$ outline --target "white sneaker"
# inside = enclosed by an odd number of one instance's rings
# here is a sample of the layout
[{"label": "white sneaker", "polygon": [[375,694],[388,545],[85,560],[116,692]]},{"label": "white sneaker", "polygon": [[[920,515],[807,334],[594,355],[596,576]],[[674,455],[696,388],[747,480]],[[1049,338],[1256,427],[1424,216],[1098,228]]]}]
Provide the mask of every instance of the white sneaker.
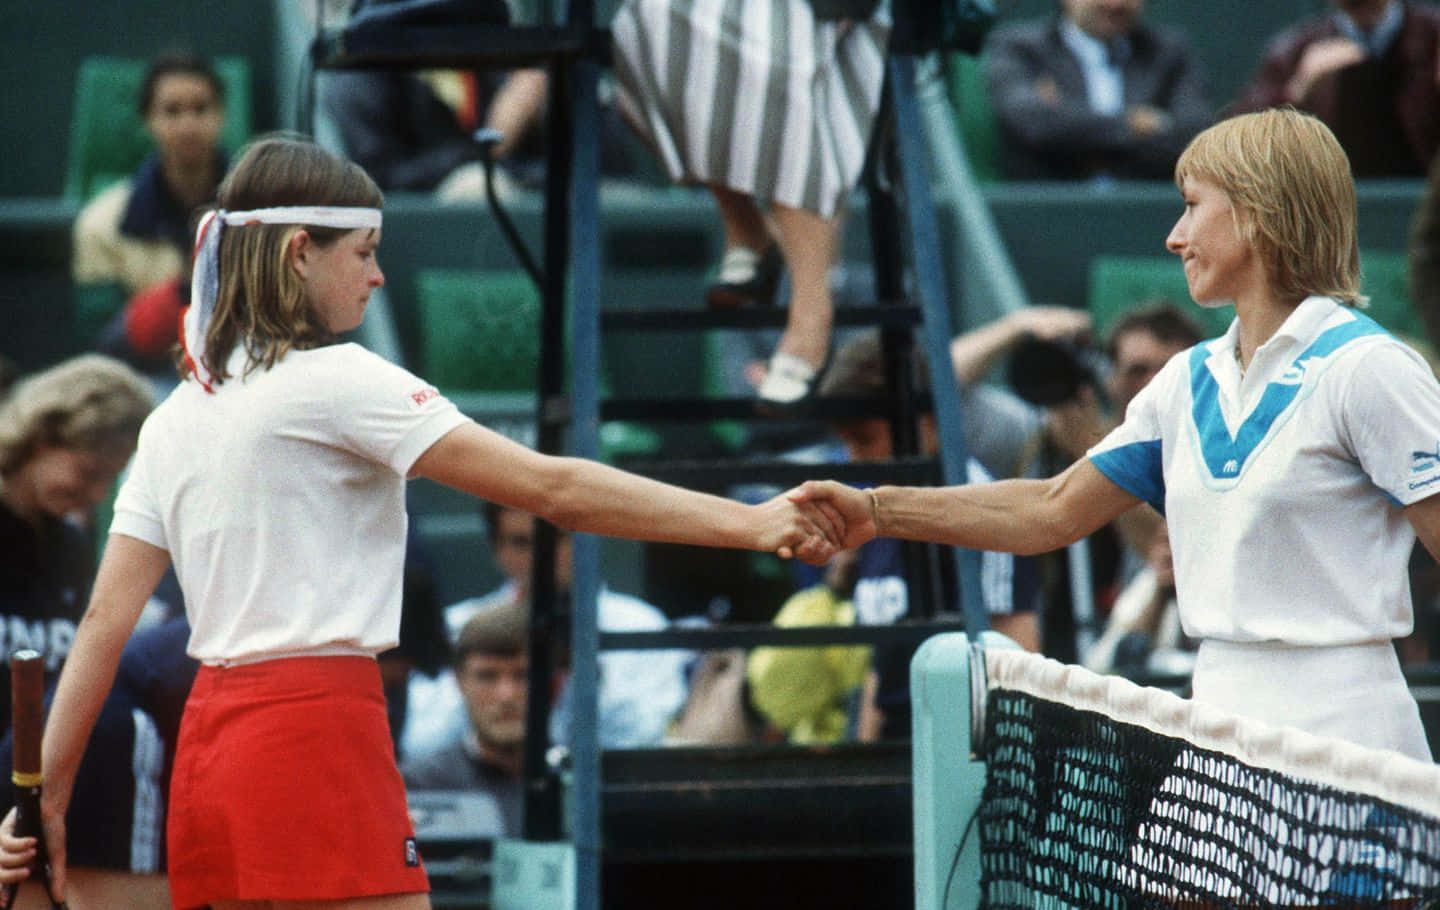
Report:
[{"label": "white sneaker", "polygon": [[783,352],[776,352],[770,359],[766,375],[758,390],[758,397],[762,402],[779,405],[795,404],[809,397],[814,391],[818,370],[799,357]]}]

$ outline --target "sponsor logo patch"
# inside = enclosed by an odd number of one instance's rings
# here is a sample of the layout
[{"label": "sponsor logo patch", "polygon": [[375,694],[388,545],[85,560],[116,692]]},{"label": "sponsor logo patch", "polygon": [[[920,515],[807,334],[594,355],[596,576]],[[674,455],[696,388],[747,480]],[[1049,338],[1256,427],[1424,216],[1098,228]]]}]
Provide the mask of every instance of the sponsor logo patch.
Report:
[{"label": "sponsor logo patch", "polygon": [[1412,479],[1408,485],[1408,489],[1415,490],[1429,486],[1440,481],[1440,474],[1434,473],[1440,466],[1440,442],[1434,451],[1413,450],[1411,456],[1410,472]]},{"label": "sponsor logo patch", "polygon": [[428,402],[441,397],[438,389],[431,387],[427,387],[410,393],[409,397],[414,407],[419,408],[423,406]]},{"label": "sponsor logo patch", "polygon": [[409,867],[418,867],[420,864],[420,857],[417,843],[414,837],[405,838],[404,845],[405,866]]}]

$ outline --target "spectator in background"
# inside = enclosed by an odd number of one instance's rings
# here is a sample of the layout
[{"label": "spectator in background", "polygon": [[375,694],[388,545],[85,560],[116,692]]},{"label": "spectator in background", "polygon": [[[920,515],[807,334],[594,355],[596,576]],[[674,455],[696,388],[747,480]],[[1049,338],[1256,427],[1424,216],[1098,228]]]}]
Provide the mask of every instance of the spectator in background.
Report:
[{"label": "spectator in background", "polygon": [[478,74],[460,70],[429,70],[416,73],[381,71],[338,71],[325,73],[319,83],[319,103],[335,130],[341,147],[336,149],[362,166],[384,191],[436,192],[441,198],[477,198],[483,188],[474,175],[485,149],[473,134],[482,125],[501,134],[490,153],[505,174],[513,170],[532,178],[539,159],[539,137],[546,93],[546,77],[543,70],[525,69],[507,73]]},{"label": "spectator in background", "polygon": [[[1426,338],[1415,346],[1425,356],[1433,371],[1440,377],[1440,153],[1431,163],[1424,189],[1411,221],[1408,252],[1411,301],[1424,324]],[[1440,658],[1440,564],[1418,543],[1413,552],[1409,568],[1417,629],[1412,635],[1399,643],[1403,663],[1417,663]]]},{"label": "spectator in background", "polygon": [[140,113],[157,149],[130,178],[101,192],[81,210],[75,222],[72,274],[77,287],[77,310],[89,329],[97,331],[123,308],[118,320],[104,331],[104,349],[140,365],[166,364],[170,347],[176,341],[179,309],[188,298],[187,269],[193,243],[192,211],[213,199],[228,162],[218,143],[225,116],[225,87],[208,60],[185,52],[158,56],[147,68],[138,101]]},{"label": "spectator in background", "polygon": [[[689,651],[677,650],[607,651],[600,654],[599,741],[604,748],[618,748],[660,745],[669,724],[686,700],[686,670],[693,657]],[[499,588],[483,596],[463,600],[444,609],[452,638],[457,638],[468,620],[500,605],[529,602],[535,517],[525,511],[485,502],[484,509],[492,556],[506,580]],[[455,737],[464,727],[464,714],[454,673],[441,673],[431,681],[412,677],[410,707],[413,716],[401,738],[402,755],[416,754]],[[665,628],[669,621],[659,609],[639,599],[601,587],[596,617],[601,631],[647,631]],[[555,634],[558,642],[567,643],[573,558],[569,533],[556,531],[555,580],[561,622]],[[570,687],[560,689],[551,717],[551,738],[557,742],[568,742]]]},{"label": "spectator in background", "polygon": [[1440,12],[1430,5],[1398,0],[1333,0],[1334,11],[1300,22],[1271,39],[1254,80],[1241,94],[1232,111],[1239,114],[1287,104],[1318,116],[1332,130],[1347,153],[1355,177],[1423,177],[1440,144]]},{"label": "spectator in background", "polygon": [[[93,578],[95,544],[88,531],[93,509],[105,500],[134,448],[141,423],[151,408],[151,393],[143,377],[113,359],[89,353],[20,380],[0,409],[0,580],[4,656],[30,646],[46,656],[47,687],[52,686],[70,647]],[[82,763],[69,816],[77,836],[71,846],[73,907],[169,908],[163,859],[164,801],[180,714],[195,665],[183,652],[189,628],[181,616],[137,633],[125,650],[111,697],[107,700]],[[10,767],[10,675],[0,666],[1,767]],[[41,897],[40,889],[28,889],[20,904]]]},{"label": "spectator in background", "polygon": [[[989,456],[996,477],[1044,477],[1071,464],[1114,425],[1105,407],[1102,357],[1090,342],[1091,320],[1087,312],[1063,306],[1033,306],[1018,310],[953,338],[950,347],[952,366],[970,414],[966,421],[1005,443]],[[1118,529],[1106,526],[1076,546],[1038,557],[1042,602],[1039,650],[1058,660],[1073,662],[1077,657],[1078,638],[1088,633],[1086,622],[1107,611],[1124,576],[1123,542]],[[999,364],[1005,364],[1008,386],[982,382]],[[1087,564],[1092,586],[1077,593],[1072,584]],[[972,451],[983,451],[972,441]]]},{"label": "spectator in background", "polygon": [[889,23],[887,5],[868,0],[824,4],[846,19],[823,19],[807,0],[744,0],[720,15],[714,7],[691,0],[625,0],[613,20],[614,56],[622,112],[655,150],[671,180],[705,186],[715,199],[724,228],[725,252],[715,281],[706,291],[706,304],[713,309],[774,305],[783,261],[791,279],[787,323],[757,390],[761,402],[778,409],[811,397],[829,352],[833,315],[829,270],[836,259],[845,200],[861,172],[880,96]]},{"label": "spectator in background", "polygon": [[1159,298],[1142,302],[1133,310],[1123,315],[1108,331],[1106,349],[1111,371],[1107,386],[1115,416],[1122,419],[1130,402],[1174,355],[1202,341],[1205,333],[1174,301]]},{"label": "spectator in background", "polygon": [[1118,596],[1104,632],[1084,657],[1085,667],[1100,673],[1116,672],[1129,675],[1162,674],[1187,675],[1192,671],[1197,642],[1186,636],[1180,624],[1174,576],[1173,554],[1170,549],[1168,532],[1162,527],[1153,536],[1146,556],[1147,562]]},{"label": "spectator in background", "polygon": [[[80,766],[66,820],[71,836],[67,845],[67,906],[79,909],[122,907],[132,910],[168,910],[171,906],[165,862],[167,799],[183,707],[199,664],[184,652],[191,630],[182,612],[161,621],[136,631],[122,653],[114,684],[102,708]],[[23,889],[16,908],[50,906],[39,888]],[[11,767],[13,741],[8,734],[0,745],[0,767]]]},{"label": "spectator in background", "polygon": [[[824,743],[856,738],[860,714],[855,699],[870,672],[871,647],[837,645],[820,648],[756,646],[747,657],[745,672],[751,704],[772,728],[780,731],[788,741],[798,744]],[[834,625],[851,627],[856,621],[853,599],[859,551],[847,551],[836,556],[826,570],[823,583],[796,593],[784,603],[772,622],[779,628]]]},{"label": "spectator in background", "polygon": [[[0,542],[0,624],[4,637],[0,661],[8,665],[8,654],[26,646],[45,655],[47,683],[52,685],[67,655],[88,597],[95,570],[95,543],[88,532],[93,510],[108,498],[118,476],[134,452],[141,425],[154,403],[145,379],[114,359],[89,353],[20,380],[0,407]],[[9,670],[0,665],[0,732],[8,730],[11,706]]]},{"label": "spectator in background", "polygon": [[475,614],[462,627],[457,644],[454,671],[468,721],[461,734],[428,750],[409,756],[400,766],[408,789],[461,789],[480,794],[493,804],[496,828],[483,834],[494,837],[520,836],[523,799],[522,780],[528,683],[528,608],[520,601],[508,601]]},{"label": "spectator in background", "polygon": [[432,561],[425,545],[412,523],[407,531],[401,595],[401,619],[398,645],[377,655],[392,737],[398,755],[401,751],[400,739],[406,726],[411,680],[419,676],[432,679],[443,673],[451,672],[453,647],[452,638],[446,627],[435,589]]},{"label": "spectator in background", "polygon": [[1185,37],[1176,29],[1142,23],[1143,0],[1060,0],[1056,16],[1049,20],[1017,23],[997,29],[987,41],[987,87],[1000,126],[1008,178],[1017,179],[1083,180],[1090,179],[1168,179],[1183,146],[1212,120],[1213,111],[1201,66]]}]

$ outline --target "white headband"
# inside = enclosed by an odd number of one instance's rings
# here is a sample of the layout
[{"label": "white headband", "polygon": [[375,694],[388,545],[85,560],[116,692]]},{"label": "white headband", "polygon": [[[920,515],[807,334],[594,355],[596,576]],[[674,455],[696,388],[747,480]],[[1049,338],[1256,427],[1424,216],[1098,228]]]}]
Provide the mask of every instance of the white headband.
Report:
[{"label": "white headband", "polygon": [[253,224],[298,224],[343,229],[380,229],[383,215],[379,209],[359,207],[287,206],[232,212],[212,209],[201,221],[197,230],[191,286],[191,302],[184,315],[182,337],[187,362],[198,382],[208,391],[212,391],[211,375],[204,362],[206,332],[213,315],[218,289],[218,258],[220,239],[224,226],[243,226]]}]

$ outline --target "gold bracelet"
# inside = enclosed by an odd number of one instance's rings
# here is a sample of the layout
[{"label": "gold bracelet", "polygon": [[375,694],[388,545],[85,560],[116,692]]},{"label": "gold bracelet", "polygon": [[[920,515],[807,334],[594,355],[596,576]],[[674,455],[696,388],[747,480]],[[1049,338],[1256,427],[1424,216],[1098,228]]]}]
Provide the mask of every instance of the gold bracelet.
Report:
[{"label": "gold bracelet", "polygon": [[874,525],[876,537],[880,536],[880,505],[877,492],[875,488],[865,488],[870,500],[872,515],[872,521]]}]

